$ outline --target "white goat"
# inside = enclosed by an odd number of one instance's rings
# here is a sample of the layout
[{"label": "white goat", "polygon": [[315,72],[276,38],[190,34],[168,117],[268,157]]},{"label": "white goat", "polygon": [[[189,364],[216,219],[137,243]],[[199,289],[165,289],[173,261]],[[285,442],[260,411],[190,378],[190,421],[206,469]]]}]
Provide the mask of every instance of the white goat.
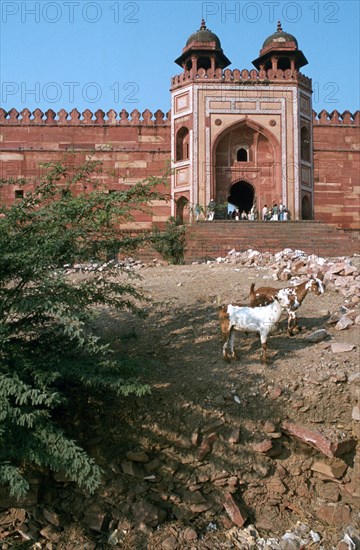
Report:
[{"label": "white goat", "polygon": [[228,361],[232,358],[236,357],[234,349],[234,345],[235,331],[254,332],[259,332],[262,348],[262,354],[261,358],[262,362],[267,362],[267,339],[269,335],[275,328],[282,314],[282,310],[291,307],[295,308],[299,307],[296,296],[287,289],[283,289],[274,294],[274,301],[268,305],[257,307],[245,307],[230,304],[221,308],[219,315],[222,332],[228,334],[227,338],[223,347],[223,353],[224,359]]}]

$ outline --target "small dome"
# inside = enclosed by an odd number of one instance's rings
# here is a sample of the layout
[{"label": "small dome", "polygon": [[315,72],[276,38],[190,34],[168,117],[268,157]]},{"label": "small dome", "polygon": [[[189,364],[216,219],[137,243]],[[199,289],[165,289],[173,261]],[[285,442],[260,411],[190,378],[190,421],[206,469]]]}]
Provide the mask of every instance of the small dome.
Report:
[{"label": "small dome", "polygon": [[295,37],[292,35],[283,31],[281,26],[281,22],[279,20],[277,26],[277,31],[268,37],[264,42],[262,48],[264,48],[270,44],[272,42],[277,42],[280,44],[283,42],[294,42],[296,46],[297,49],[298,47],[298,43]]},{"label": "small dome", "polygon": [[204,19],[202,19],[200,29],[194,33],[190,35],[186,43],[186,46],[195,41],[198,42],[215,42],[217,48],[221,48],[221,44],[218,36],[209,29],[207,29]]}]

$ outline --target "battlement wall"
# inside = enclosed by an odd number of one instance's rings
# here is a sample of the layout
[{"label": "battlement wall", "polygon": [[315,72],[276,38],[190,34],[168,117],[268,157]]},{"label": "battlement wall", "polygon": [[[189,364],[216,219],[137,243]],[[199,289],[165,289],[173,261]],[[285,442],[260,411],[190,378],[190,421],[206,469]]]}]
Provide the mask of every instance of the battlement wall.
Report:
[{"label": "battlement wall", "polygon": [[280,82],[289,81],[295,82],[307,88],[311,89],[312,84],[312,80],[297,70],[288,69],[284,70],[280,69],[276,70],[270,69],[266,70],[246,69],[241,70],[237,69],[232,70],[228,68],[224,70],[220,68],[213,70],[210,68],[207,70],[201,68],[196,71],[192,70],[187,70],[179,75],[172,77],[171,84],[173,89],[178,87],[190,81],[211,81],[228,83],[255,84],[268,84],[280,81]]},{"label": "battlement wall", "polygon": [[336,110],[329,112],[325,110],[321,110],[319,114],[313,111],[313,126],[333,126],[340,125],[343,127],[346,125],[360,127],[360,112],[358,109],[353,115],[350,111],[346,110],[342,113]]},{"label": "battlement wall", "polygon": [[106,113],[100,109],[94,113],[87,108],[82,114],[76,108],[69,112],[62,108],[57,114],[51,108],[44,113],[40,108],[32,112],[26,108],[19,112],[14,108],[7,112],[3,109],[0,109],[0,125],[48,125],[75,126],[79,125],[84,126],[111,126],[115,125],[122,126],[170,126],[170,111],[165,115],[162,110],[158,110],[153,114],[148,108],[142,113],[135,108],[130,114],[123,108],[119,113],[112,109]]}]

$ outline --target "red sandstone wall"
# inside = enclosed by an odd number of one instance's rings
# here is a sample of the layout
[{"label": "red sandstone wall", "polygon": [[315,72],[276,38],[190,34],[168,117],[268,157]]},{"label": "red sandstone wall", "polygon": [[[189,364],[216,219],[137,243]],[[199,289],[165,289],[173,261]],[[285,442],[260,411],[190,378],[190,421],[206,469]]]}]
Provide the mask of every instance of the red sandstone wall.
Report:
[{"label": "red sandstone wall", "polygon": [[[91,154],[93,159],[103,161],[103,186],[110,190],[120,190],[148,176],[160,176],[166,171],[170,157],[170,122],[160,110],[156,112],[154,118],[149,110],[141,114],[135,109],[131,114],[131,119],[123,109],[119,119],[114,111],[109,111],[106,118],[102,111],[97,111],[94,116],[90,111],[83,113],[83,117],[75,110],[68,114],[62,109],[55,120],[55,113],[50,110],[44,115],[39,109],[30,117],[31,113],[26,109],[20,114],[13,110],[7,115],[0,109],[0,178],[21,177],[32,178],[38,176],[41,170],[40,163],[52,161],[60,161],[67,157],[67,162],[74,163],[74,157],[69,152],[76,151],[76,164]],[[142,228],[150,227],[153,222],[164,222],[170,216],[170,204],[159,203],[154,205],[153,217],[143,214],[136,215],[136,220]],[[0,200],[8,204],[15,201],[15,186],[8,186],[0,189]],[[170,188],[158,189],[169,194]],[[86,191],[82,185],[78,192]]]},{"label": "red sandstone wall", "polygon": [[314,205],[315,219],[341,227],[355,229],[360,229],[360,114],[358,110],[353,116],[347,111],[341,115],[336,110],[329,114],[323,110],[318,117],[314,116],[313,125],[314,163]]},{"label": "red sandstone wall", "polygon": [[[118,115],[113,109],[106,114],[100,109],[94,114],[87,110],[81,115],[75,108],[70,114],[63,110],[57,114],[49,109],[45,115],[38,109],[32,113],[26,109],[19,113],[13,108],[8,114],[0,108],[0,178],[15,177],[34,177],[40,172],[39,163],[62,159],[67,151],[81,151],[84,156],[95,150],[93,158],[103,160],[105,175],[103,182],[108,189],[120,189],[150,175],[162,175],[170,158],[170,117],[158,110],[154,115],[148,110],[141,113],[135,109],[130,115],[124,110]],[[314,205],[315,219],[346,228],[360,228],[359,200],[360,186],[360,114],[358,110],[353,116],[347,111],[341,115],[336,111],[330,114],[323,110],[318,117],[314,112],[313,127],[314,159]],[[164,222],[170,214],[170,204],[156,204],[152,218],[142,215],[137,218],[142,227],[150,227],[153,221]],[[14,201],[14,186],[0,189],[0,200],[9,203]]]}]

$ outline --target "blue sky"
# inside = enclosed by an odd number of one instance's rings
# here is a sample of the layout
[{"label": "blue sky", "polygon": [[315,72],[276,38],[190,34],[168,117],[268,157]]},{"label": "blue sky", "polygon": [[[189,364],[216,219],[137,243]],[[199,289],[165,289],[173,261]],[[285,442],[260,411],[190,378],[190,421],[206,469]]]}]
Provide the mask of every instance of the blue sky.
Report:
[{"label": "blue sky", "polygon": [[0,105],[8,111],[13,107],[20,111],[26,107],[32,111],[38,107],[44,111],[51,108],[56,112],[63,108],[69,111],[76,107],[80,111],[102,109],[106,112],[112,108],[119,112],[123,107],[130,112],[136,108],[142,112],[146,109],[168,111],[170,107],[170,78],[182,71],[173,61],[180,55],[189,35],[200,27],[201,17],[205,18],[207,26],[219,36],[224,52],[232,62],[230,68],[253,68],[251,61],[258,57],[263,41],[276,30],[277,19],[281,19],[283,30],[294,34],[309,63],[301,71],[313,80],[313,107],[316,112],[323,110],[356,111],[359,107],[359,2],[350,0],[330,1],[306,0],[290,1],[283,0],[213,1],[168,1],[139,0],[133,1],[101,0],[0,0],[1,47],[0,52],[1,87]]}]

